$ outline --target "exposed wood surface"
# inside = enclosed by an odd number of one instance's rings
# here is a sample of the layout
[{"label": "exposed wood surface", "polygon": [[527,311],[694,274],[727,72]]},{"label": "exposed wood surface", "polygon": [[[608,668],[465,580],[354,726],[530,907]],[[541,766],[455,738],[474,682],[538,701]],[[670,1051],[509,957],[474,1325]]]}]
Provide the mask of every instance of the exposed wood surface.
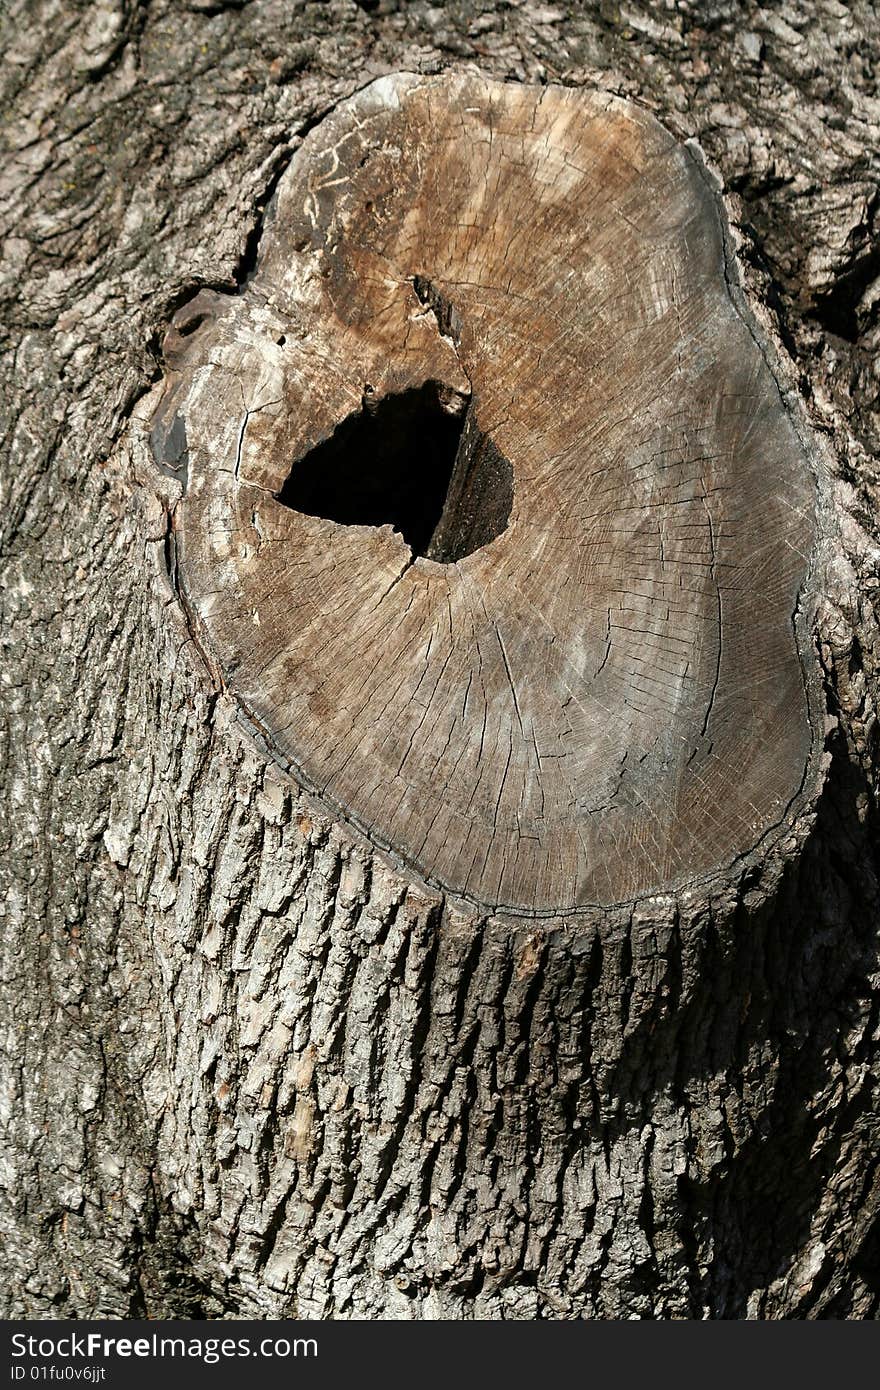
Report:
[{"label": "exposed wood surface", "polygon": [[[0,1312],[30,1318],[876,1318],[880,1312],[880,823],[878,818],[880,663],[880,289],[877,250],[880,173],[880,29],[873,0],[669,1],[379,0],[379,4],[149,0],[8,0],[0,9],[0,445],[3,501],[0,523]],[[488,79],[625,93],[703,149],[720,174],[750,304],[797,374],[797,391],[828,443],[830,486],[818,512],[826,557],[810,622],[824,680],[827,773],[820,796],[772,846],[705,883],[618,908],[536,921],[480,912],[422,884],[284,771],[244,719],[233,676],[207,666],[173,585],[184,441],[179,427],[158,470],[148,441],[162,384],[161,340],[175,311],[209,285],[239,314],[260,278],[236,295],[273,236],[269,201],[283,168],[331,107],[385,72],[463,70]],[[445,554],[478,541],[465,566],[506,536],[502,452],[469,472],[455,526],[432,537]],[[320,514],[329,441],[284,493]],[[467,501],[495,469],[502,499],[480,536],[468,523]],[[448,417],[448,439],[473,427],[474,409]],[[378,409],[357,433],[367,441],[389,418]]]},{"label": "exposed wood surface", "polygon": [[[817,741],[807,699],[814,663],[797,616],[816,546],[816,467],[797,411],[776,377],[771,350],[741,294],[721,199],[697,149],[674,140],[647,111],[604,93],[495,83],[479,77],[392,75],[360,91],[309,134],[281,182],[252,278],[238,297],[205,292],[181,311],[164,346],[170,374],[153,435],[158,460],[177,469],[186,489],[174,519],[178,584],[210,659],[278,754],[333,806],[434,884],[486,906],[541,913],[622,901],[724,868],[781,824],[803,789]],[[444,519],[411,549],[399,516],[430,488],[432,442],[468,414]],[[472,462],[477,438],[495,462]]]}]

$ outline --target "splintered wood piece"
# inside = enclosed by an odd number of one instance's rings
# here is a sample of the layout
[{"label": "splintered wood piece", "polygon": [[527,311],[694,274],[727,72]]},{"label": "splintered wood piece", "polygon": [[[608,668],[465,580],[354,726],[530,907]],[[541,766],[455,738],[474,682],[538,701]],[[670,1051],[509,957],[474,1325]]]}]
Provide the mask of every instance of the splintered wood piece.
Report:
[{"label": "splintered wood piece", "polygon": [[344,817],[431,882],[482,907],[543,914],[617,903],[717,873],[777,835],[814,787],[818,736],[804,607],[817,540],[815,464],[798,408],[780,386],[776,358],[742,296],[720,196],[696,149],[679,144],[648,112],[604,93],[492,83],[475,76],[395,76],[365,88],[308,134],[281,182],[251,279],[239,296],[204,291],[176,317],[166,341],[168,377],[152,433],[157,460],[185,484],[173,519],[178,586],[198,642],[278,759]]}]

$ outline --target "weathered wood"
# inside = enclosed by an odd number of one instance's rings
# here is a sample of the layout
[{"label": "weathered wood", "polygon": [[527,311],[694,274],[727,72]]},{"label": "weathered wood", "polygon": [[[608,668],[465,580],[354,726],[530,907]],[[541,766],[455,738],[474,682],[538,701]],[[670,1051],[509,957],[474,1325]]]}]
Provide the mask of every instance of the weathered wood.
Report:
[{"label": "weathered wood", "polygon": [[[42,1317],[874,1318],[880,1310],[880,1153],[878,759],[880,541],[877,232],[880,33],[872,0],[584,5],[568,0],[420,2],[243,5],[8,0],[0,15],[4,159],[0,164],[0,445],[3,467],[0,519],[0,1155],[0,1305],[4,1315]],[[515,922],[429,888],[289,776],[243,717],[233,672],[224,680],[173,585],[184,441],[178,427],[158,471],[151,446],[161,341],[173,312],[209,285],[240,313],[255,257],[273,238],[269,201],[282,169],[322,114],[385,71],[458,69],[462,59],[486,79],[627,93],[683,140],[694,136],[723,177],[739,263],[763,336],[782,335],[812,422],[827,436],[831,491],[819,499],[823,546],[813,633],[825,684],[828,771],[816,811],[714,880],[617,908]],[[504,463],[490,460],[503,486],[481,536],[467,520],[436,535],[438,547],[480,545],[461,564],[473,565],[505,536]],[[326,499],[316,468],[285,496],[319,512]],[[412,284],[454,330],[433,279]]]},{"label": "weathered wood", "polygon": [[164,344],[170,375],[152,434],[158,459],[184,481],[173,523],[178,585],[200,644],[278,758],[336,809],[434,885],[487,908],[545,915],[629,900],[723,870],[775,836],[816,796],[821,742],[810,612],[816,587],[818,455],[770,342],[744,300],[719,189],[696,146],[679,144],[645,110],[607,94],[487,82],[481,77],[395,75],[361,90],[308,135],[279,186],[252,278],[238,297],[206,292],[182,309]]}]

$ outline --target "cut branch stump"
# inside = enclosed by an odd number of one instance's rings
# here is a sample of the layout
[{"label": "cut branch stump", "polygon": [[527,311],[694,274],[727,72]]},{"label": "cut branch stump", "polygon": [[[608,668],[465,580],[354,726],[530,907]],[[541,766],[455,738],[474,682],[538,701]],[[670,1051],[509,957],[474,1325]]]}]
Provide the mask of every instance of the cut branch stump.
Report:
[{"label": "cut branch stump", "polygon": [[696,147],[678,143],[644,110],[607,94],[500,84],[469,76],[427,79],[401,75],[381,79],[345,103],[306,137],[277,192],[252,278],[237,297],[205,290],[179,313],[165,343],[170,375],[152,434],[158,461],[184,481],[174,523],[178,588],[205,654],[280,762],[330,807],[433,886],[482,910],[546,917],[620,903],[718,875],[767,848],[816,796],[821,735],[808,618],[817,549],[817,458],[771,342],[744,299],[720,191]]}]

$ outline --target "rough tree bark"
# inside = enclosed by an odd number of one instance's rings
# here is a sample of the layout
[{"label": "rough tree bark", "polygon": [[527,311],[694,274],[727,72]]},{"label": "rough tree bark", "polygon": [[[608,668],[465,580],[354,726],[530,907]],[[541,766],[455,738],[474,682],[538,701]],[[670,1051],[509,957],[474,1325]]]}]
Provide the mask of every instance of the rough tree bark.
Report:
[{"label": "rough tree bark", "polygon": [[[376,4],[13,5],[4,22],[4,414],[3,1120],[2,1213],[4,1312],[34,1316],[873,1317],[880,1303],[875,663],[878,250],[874,239],[878,173],[877,14],[868,3],[598,5],[404,5]],[[433,884],[417,851],[393,857],[401,834],[389,820],[361,831],[331,807],[352,798],[312,767],[286,772],[270,726],[243,717],[259,646],[234,651],[211,618],[197,547],[218,542],[181,504],[183,441],[172,407],[205,343],[229,353],[222,323],[257,311],[274,232],[261,216],[274,191],[294,187],[305,132],[336,102],[390,71],[434,74],[449,67],[483,90],[487,80],[616,91],[702,147],[721,175],[760,341],[801,396],[786,407],[824,442],[826,478],[813,501],[822,548],[815,595],[803,584],[814,541],[772,499],[801,487],[790,446],[773,451],[753,527],[770,551],[787,536],[792,562],[784,598],[809,592],[798,635],[772,664],[774,694],[803,665],[825,751],[817,768],[801,712],[772,722],[761,826],[807,768],[806,793],[780,834],[692,888],[686,869],[599,896],[579,876],[561,911],[530,876],[504,893],[448,864]],[[513,544],[518,523],[516,486],[508,515],[415,538],[412,564],[388,529],[368,533],[384,589],[451,562],[473,576],[488,550]],[[415,265],[411,290],[451,408],[477,413],[491,385],[465,342],[469,313]],[[236,487],[254,485],[260,415],[273,397],[243,396],[228,417]],[[284,475],[268,480],[279,533],[326,535],[321,489],[285,491]],[[717,569],[711,503],[696,489],[706,593]],[[188,436],[187,480],[208,477],[204,451]],[[768,627],[759,584],[754,590],[755,647],[763,651]],[[693,700],[698,733],[713,703],[714,681]],[[734,778],[712,795],[736,824]],[[318,437],[291,442],[288,464],[322,447]],[[511,674],[503,623],[494,674]],[[755,687],[736,694],[744,711],[765,707]],[[341,387],[329,432],[353,409]],[[378,397],[424,385],[405,373]],[[702,676],[721,657],[698,642]],[[499,435],[493,492],[507,458]]]}]

